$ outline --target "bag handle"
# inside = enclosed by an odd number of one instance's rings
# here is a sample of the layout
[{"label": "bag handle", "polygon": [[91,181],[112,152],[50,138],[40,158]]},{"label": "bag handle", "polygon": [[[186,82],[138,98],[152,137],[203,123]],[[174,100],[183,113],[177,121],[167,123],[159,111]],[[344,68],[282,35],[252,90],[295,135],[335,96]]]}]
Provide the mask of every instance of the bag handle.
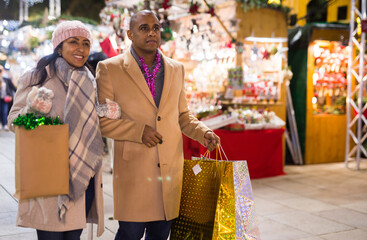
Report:
[{"label": "bag handle", "polygon": [[207,158],[209,159],[210,157],[210,151],[209,150],[205,150],[207,151],[200,157],[204,159]]},{"label": "bag handle", "polygon": [[[217,144],[216,147],[216,160],[215,158],[216,162],[218,160],[225,160],[228,161],[228,158],[225,153],[221,145],[219,144]],[[202,156],[202,158],[210,158],[210,151],[207,149],[205,153]],[[222,152],[225,157],[225,159],[223,159],[222,154]],[[219,159],[218,159],[218,155],[221,158]]]},{"label": "bag handle", "polygon": [[[217,144],[216,151],[216,159],[217,161],[218,152],[221,159],[219,160],[225,160],[228,161],[228,159],[221,145],[219,144]],[[224,157],[225,155],[225,159],[223,159],[221,152],[222,153],[223,152]]]}]

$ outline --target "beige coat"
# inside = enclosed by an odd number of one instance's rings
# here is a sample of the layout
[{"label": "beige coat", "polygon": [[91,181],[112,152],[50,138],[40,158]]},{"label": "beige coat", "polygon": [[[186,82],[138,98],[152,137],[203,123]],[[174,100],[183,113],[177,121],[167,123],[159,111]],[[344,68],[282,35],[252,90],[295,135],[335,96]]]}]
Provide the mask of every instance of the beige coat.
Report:
[{"label": "beige coat", "polygon": [[[86,227],[86,222],[98,223],[97,235],[99,236],[103,233],[104,229],[103,191],[102,188],[102,171],[100,168],[95,176],[95,197],[87,220],[85,217],[85,194],[75,202],[75,203],[66,213],[64,222],[59,221],[57,212],[58,210],[58,196],[52,197],[36,198],[19,202],[18,209],[17,226],[28,227],[48,231],[66,231],[84,228]],[[12,123],[19,114],[24,114],[28,112],[28,109],[26,105],[26,99],[28,94],[33,88],[29,87],[31,79],[31,72],[27,72],[18,80],[18,88],[14,99],[14,103],[11,109],[8,119],[9,123]],[[55,76],[53,79],[46,80],[44,87],[53,90],[54,94],[53,105],[51,111],[51,116],[59,116],[63,120],[63,113],[66,97],[66,92],[62,83],[62,80]]]},{"label": "beige coat", "polygon": [[[157,108],[140,68],[131,53],[127,51],[126,53],[100,62],[97,68],[97,87],[100,102],[105,102],[106,98],[117,102],[122,110],[121,119],[115,120],[101,118],[100,122],[102,134],[114,140],[114,169],[113,173],[114,211],[114,218],[121,221],[134,221],[139,222],[163,220],[170,220],[178,217],[182,184],[183,170],[183,152],[182,133],[202,143],[204,139],[205,132],[209,130],[189,112],[185,96],[184,85],[184,69],[182,64],[164,56],[164,84],[159,108]],[[142,144],[142,135],[145,124],[152,126],[163,136],[163,144],[159,144],[153,148],[149,148]]]}]

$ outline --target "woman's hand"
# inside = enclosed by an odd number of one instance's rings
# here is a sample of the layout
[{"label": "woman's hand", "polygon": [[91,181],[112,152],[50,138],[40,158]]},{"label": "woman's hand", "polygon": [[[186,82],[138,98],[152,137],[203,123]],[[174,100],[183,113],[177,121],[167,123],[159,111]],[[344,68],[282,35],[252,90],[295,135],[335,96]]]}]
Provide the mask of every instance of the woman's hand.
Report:
[{"label": "woman's hand", "polygon": [[33,85],[31,92],[28,94],[27,99],[27,106],[31,109],[37,112],[44,114],[48,114],[50,111],[52,107],[52,99],[54,98],[54,94],[53,91],[44,87],[39,88],[34,86]]},{"label": "woman's hand", "polygon": [[110,100],[111,99],[106,98],[106,103],[98,105],[96,109],[99,117],[105,117],[111,119],[119,119],[121,116],[121,109],[119,105],[115,102]]}]

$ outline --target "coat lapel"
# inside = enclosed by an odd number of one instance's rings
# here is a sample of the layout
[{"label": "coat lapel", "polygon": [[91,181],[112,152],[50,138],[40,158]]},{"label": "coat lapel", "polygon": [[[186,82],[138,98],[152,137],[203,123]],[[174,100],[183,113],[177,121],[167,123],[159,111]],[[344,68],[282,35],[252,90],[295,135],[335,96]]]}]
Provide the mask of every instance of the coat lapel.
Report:
[{"label": "coat lapel", "polygon": [[162,53],[164,65],[164,81],[161,99],[159,104],[160,108],[163,108],[164,104],[168,102],[168,97],[172,81],[173,77],[173,71],[174,73],[172,66],[163,54]]},{"label": "coat lapel", "polygon": [[129,50],[124,55],[124,67],[132,80],[134,81],[137,86],[143,93],[153,106],[156,108],[156,106],[152,95],[147,84],[143,74],[140,69],[136,61]]}]

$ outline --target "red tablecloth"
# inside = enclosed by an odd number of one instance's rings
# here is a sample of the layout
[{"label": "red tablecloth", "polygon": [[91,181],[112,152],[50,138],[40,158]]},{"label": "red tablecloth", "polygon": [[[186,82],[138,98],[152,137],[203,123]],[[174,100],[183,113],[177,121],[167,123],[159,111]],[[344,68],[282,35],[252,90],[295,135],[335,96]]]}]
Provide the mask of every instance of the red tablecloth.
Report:
[{"label": "red tablecloth", "polygon": [[[275,176],[284,174],[283,169],[283,154],[282,137],[284,129],[249,130],[241,131],[231,131],[220,129],[214,131],[221,139],[221,144],[229,160],[246,160],[248,165],[250,176],[252,178],[259,178]],[[199,144],[199,143],[184,136],[183,138],[184,146],[184,155],[186,159],[190,159],[193,156],[197,157],[204,153],[207,150]],[[213,151],[210,156],[215,159],[215,152]]]}]

